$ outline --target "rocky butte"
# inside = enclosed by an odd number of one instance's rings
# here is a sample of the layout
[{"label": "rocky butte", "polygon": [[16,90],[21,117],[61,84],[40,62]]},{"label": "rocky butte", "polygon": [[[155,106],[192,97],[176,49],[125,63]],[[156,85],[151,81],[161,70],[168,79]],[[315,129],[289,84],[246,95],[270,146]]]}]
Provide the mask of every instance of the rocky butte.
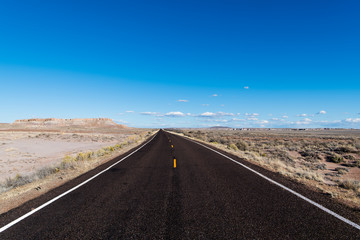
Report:
[{"label": "rocky butte", "polygon": [[46,118],[42,119],[38,118],[33,118],[35,119],[27,119],[17,120],[12,123],[13,126],[30,127],[48,127],[52,126],[65,127],[72,127],[76,126],[85,127],[107,127],[126,128],[126,126],[124,125],[119,124],[115,123],[112,119],[106,118],[80,118],[68,119]]}]

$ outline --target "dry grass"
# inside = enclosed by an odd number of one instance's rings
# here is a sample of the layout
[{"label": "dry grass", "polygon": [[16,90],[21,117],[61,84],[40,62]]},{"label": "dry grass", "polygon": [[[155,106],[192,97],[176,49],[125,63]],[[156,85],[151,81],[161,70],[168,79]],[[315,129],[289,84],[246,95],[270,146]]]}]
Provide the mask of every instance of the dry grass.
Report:
[{"label": "dry grass", "polygon": [[17,177],[9,179],[1,184],[2,192],[0,195],[0,214],[5,212],[41,195],[77,177],[86,172],[91,170],[104,163],[140,144],[152,135],[156,134],[156,131],[142,131],[130,136],[123,141],[113,146],[106,147],[92,152],[79,153],[65,156],[64,157],[58,166],[43,168],[38,171],[34,174],[27,176],[18,175]]},{"label": "dry grass", "polygon": [[81,152],[76,154],[64,156],[60,164],[55,166],[47,166],[42,168],[38,170],[34,173],[24,176],[19,174],[12,178],[7,178],[5,182],[0,183],[0,193],[8,191],[14,188],[28,184],[47,177],[48,176],[55,173],[64,171],[84,168],[84,162],[92,161],[92,164],[100,161],[106,157],[112,156],[117,153],[118,153],[123,149],[133,145],[145,139],[153,133],[151,132],[129,135],[124,141],[113,146],[104,147],[96,151]]}]

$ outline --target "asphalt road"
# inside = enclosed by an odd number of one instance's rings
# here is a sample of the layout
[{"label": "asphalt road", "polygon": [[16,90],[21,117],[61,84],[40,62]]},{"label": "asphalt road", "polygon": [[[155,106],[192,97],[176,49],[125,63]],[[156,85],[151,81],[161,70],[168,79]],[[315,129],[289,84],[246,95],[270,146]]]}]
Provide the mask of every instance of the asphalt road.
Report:
[{"label": "asphalt road", "polygon": [[[0,233],[0,239],[360,239],[360,231],[272,183],[216,153],[197,144],[161,130],[155,138],[134,154],[102,174],[75,190]],[[73,187],[109,166],[111,162],[90,172],[39,198],[29,202],[20,207],[0,216],[1,227],[65,191]],[[243,163],[255,169],[349,219],[359,222],[356,213],[335,203],[327,196],[312,192],[300,185],[289,181],[248,163]],[[116,162],[124,156],[120,156],[111,163]],[[176,168],[174,168],[174,156],[176,160]],[[240,158],[235,160],[243,162]]]}]

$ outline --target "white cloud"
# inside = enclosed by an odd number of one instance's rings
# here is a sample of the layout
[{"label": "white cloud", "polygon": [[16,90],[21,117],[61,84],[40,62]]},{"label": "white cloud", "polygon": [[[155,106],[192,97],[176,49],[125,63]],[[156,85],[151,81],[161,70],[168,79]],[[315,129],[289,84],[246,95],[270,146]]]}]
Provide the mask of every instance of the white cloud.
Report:
[{"label": "white cloud", "polygon": [[225,123],[229,121],[224,119],[223,119],[220,119],[216,120],[213,121],[217,122],[221,122]]},{"label": "white cloud", "polygon": [[234,121],[245,121],[245,119],[232,118],[231,120]]},{"label": "white cloud", "polygon": [[217,94],[213,94],[212,97],[217,97],[219,95]]},{"label": "white cloud", "polygon": [[236,114],[232,113],[218,112],[217,115],[222,116],[233,116]]},{"label": "white cloud", "polygon": [[245,86],[244,89],[249,89],[249,86]]},{"label": "white cloud", "polygon": [[308,122],[302,121],[299,121],[295,122],[295,124],[300,125],[305,125],[310,123]]},{"label": "white cloud", "polygon": [[323,120],[321,121],[316,121],[316,123],[326,123],[324,124],[331,123],[339,123],[342,121],[338,120],[329,121],[327,120]]},{"label": "white cloud", "polygon": [[130,110],[124,112],[128,113],[134,113],[134,111]]},{"label": "white cloud", "polygon": [[257,113],[245,113],[245,116],[259,116],[259,114]]},{"label": "white cloud", "polygon": [[345,122],[352,123],[360,123],[360,118],[347,118],[345,121]]},{"label": "white cloud", "polygon": [[128,122],[124,120],[119,119],[114,121],[117,123],[122,124],[127,124]]},{"label": "white cloud", "polygon": [[201,114],[198,116],[205,117],[215,117],[216,115],[216,113],[210,112],[205,112]]},{"label": "white cloud", "polygon": [[211,104],[202,104],[202,106],[209,106]]},{"label": "white cloud", "polygon": [[259,119],[255,117],[250,117],[248,118],[247,119],[247,120],[256,121]]},{"label": "white cloud", "polygon": [[182,99],[180,99],[176,101],[180,102],[190,102],[188,100]]},{"label": "white cloud", "polygon": [[219,112],[215,113],[211,112],[205,112],[197,116],[204,117],[220,117],[231,116],[235,116],[235,114],[233,113]]},{"label": "white cloud", "polygon": [[328,113],[324,110],[320,110],[322,111],[318,112],[318,114],[324,114]]},{"label": "white cloud", "polygon": [[308,115],[306,114],[299,114],[296,116],[301,117],[306,117]]},{"label": "white cloud", "polygon": [[142,112],[139,114],[146,115],[157,115],[160,113],[154,112]]},{"label": "white cloud", "polygon": [[289,117],[285,115],[281,117],[287,119]]},{"label": "white cloud", "polygon": [[258,123],[262,124],[266,124],[270,122],[267,120],[262,120]]},{"label": "white cloud", "polygon": [[275,121],[280,121],[282,119],[277,118],[273,118],[270,120]]},{"label": "white cloud", "polygon": [[308,118],[303,119],[305,120],[300,121],[296,121],[295,124],[300,125],[307,125],[313,122],[312,121],[312,120]]},{"label": "white cloud", "polygon": [[185,114],[181,112],[169,112],[165,114],[165,116],[172,117],[180,117],[185,116]]}]

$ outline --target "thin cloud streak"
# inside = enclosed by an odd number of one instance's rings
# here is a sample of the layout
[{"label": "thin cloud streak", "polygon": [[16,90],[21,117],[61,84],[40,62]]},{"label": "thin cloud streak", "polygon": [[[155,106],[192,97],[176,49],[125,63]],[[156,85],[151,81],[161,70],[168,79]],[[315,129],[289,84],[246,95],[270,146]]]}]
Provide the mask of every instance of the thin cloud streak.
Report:
[{"label": "thin cloud streak", "polygon": [[159,115],[159,113],[155,112],[142,112],[139,114],[144,115],[151,115],[152,116]]}]

